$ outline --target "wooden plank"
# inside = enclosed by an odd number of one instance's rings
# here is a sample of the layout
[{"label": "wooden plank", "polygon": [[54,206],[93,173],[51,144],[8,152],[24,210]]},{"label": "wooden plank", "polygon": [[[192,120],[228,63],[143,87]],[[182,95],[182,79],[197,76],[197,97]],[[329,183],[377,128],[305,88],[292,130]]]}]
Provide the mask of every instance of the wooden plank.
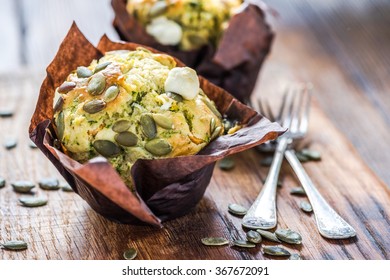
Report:
[{"label": "wooden plank", "polygon": [[[165,223],[161,230],[147,226],[137,226],[116,224],[103,218],[97,214],[82,200],[76,194],[59,191],[44,191],[37,188],[36,193],[47,195],[49,199],[48,205],[36,209],[24,208],[18,204],[17,200],[21,195],[14,192],[8,182],[20,179],[28,179],[37,182],[40,178],[58,175],[47,159],[37,150],[32,150],[28,147],[27,128],[36,97],[32,89],[38,81],[27,76],[10,75],[6,80],[3,76],[0,94],[0,104],[8,103],[17,107],[17,112],[13,118],[0,120],[0,125],[3,132],[0,136],[1,143],[7,135],[14,133],[20,138],[18,148],[8,151],[1,147],[0,174],[8,180],[7,186],[0,190],[0,241],[18,238],[26,240],[30,246],[28,250],[17,252],[0,250],[0,259],[121,259],[123,251],[128,247],[135,246],[139,252],[138,259],[269,259],[261,253],[261,245],[253,249],[240,249],[228,246],[217,248],[206,247],[201,244],[200,239],[209,236],[223,236],[229,239],[244,238],[245,233],[240,224],[241,218],[230,215],[227,211],[227,205],[233,201],[249,207],[262,185],[262,179],[266,176],[268,169],[259,165],[262,156],[253,150],[245,152],[235,157],[237,167],[230,172],[226,172],[216,169],[210,185],[202,201],[189,215]],[[283,187],[278,190],[278,227],[294,229],[301,233],[304,241],[302,245],[285,245],[291,252],[298,252],[306,259],[389,259],[390,243],[386,237],[390,229],[389,220],[390,192],[385,186],[367,167],[350,144],[321,111],[317,104],[313,104],[309,134],[310,146],[323,153],[323,161],[306,163],[305,167],[324,196],[329,202],[357,231],[357,237],[349,240],[327,240],[321,237],[316,230],[314,217],[301,212],[297,203],[305,198],[294,197],[290,195],[290,188],[299,185],[288,166],[284,166],[282,173]],[[263,93],[267,93],[267,84],[264,82]],[[272,242],[263,242],[268,245]]]},{"label": "wooden plank", "polygon": [[19,14],[17,12],[17,5],[16,1],[10,0],[1,0],[0,3],[1,8],[0,11],[0,22],[1,20],[0,29],[1,38],[0,51],[0,73],[14,71],[20,67],[22,63],[21,50],[21,38],[22,38]]}]

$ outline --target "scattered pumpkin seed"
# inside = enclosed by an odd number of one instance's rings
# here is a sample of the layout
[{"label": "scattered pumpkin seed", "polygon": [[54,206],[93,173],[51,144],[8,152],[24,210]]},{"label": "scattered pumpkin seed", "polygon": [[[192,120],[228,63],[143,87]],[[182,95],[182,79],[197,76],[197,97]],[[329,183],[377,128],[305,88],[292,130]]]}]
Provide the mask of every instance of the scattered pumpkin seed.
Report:
[{"label": "scattered pumpkin seed", "polygon": [[304,187],[298,186],[300,187],[295,187],[290,190],[290,194],[295,195],[306,195],[306,193],[304,189],[302,188]]},{"label": "scattered pumpkin seed", "polygon": [[276,246],[263,246],[263,253],[266,254],[274,256],[290,256],[291,254],[290,252],[282,247]]},{"label": "scattered pumpkin seed", "polygon": [[229,242],[226,238],[220,237],[208,237],[206,238],[202,238],[201,241],[204,245],[209,246],[220,246],[229,244]]},{"label": "scattered pumpkin seed", "polygon": [[102,94],[106,85],[106,81],[105,77],[102,73],[98,73],[94,75],[89,82],[87,87],[87,91],[92,95],[94,96]]},{"label": "scattered pumpkin seed", "polygon": [[290,244],[301,244],[302,242],[302,238],[300,234],[296,232],[289,229],[277,229],[275,232],[276,237],[282,241],[283,241]]},{"label": "scattered pumpkin seed", "polygon": [[301,254],[295,253],[293,253],[293,255],[292,253],[288,259],[289,260],[301,260],[302,259],[300,255]]},{"label": "scattered pumpkin seed", "polygon": [[35,184],[33,182],[29,181],[14,181],[16,182],[12,182],[11,185],[12,186],[14,191],[20,193],[29,193],[35,186]]},{"label": "scattered pumpkin seed", "polygon": [[303,163],[309,161],[309,158],[301,153],[302,152],[296,152],[296,155],[299,161]]},{"label": "scattered pumpkin seed", "polygon": [[265,230],[257,229],[256,230],[263,238],[268,240],[271,241],[279,243],[281,243],[281,241],[276,237],[277,236],[273,233]]},{"label": "scattered pumpkin seed", "polygon": [[134,133],[127,131],[114,135],[116,136],[114,137],[116,142],[121,145],[127,147],[135,146],[136,145],[138,141],[138,138]]},{"label": "scattered pumpkin seed", "polygon": [[181,95],[171,92],[167,92],[166,95],[170,98],[176,101],[177,102],[183,102],[184,99],[183,98]]},{"label": "scattered pumpkin seed", "polygon": [[168,6],[169,5],[165,2],[167,1],[158,1],[150,8],[149,12],[149,16],[153,18],[161,15],[167,10]]},{"label": "scattered pumpkin seed", "polygon": [[3,118],[12,117],[14,113],[12,110],[9,110],[4,109],[0,110],[0,117]]},{"label": "scattered pumpkin seed", "polygon": [[103,96],[103,100],[108,103],[114,100],[115,100],[119,93],[119,87],[117,85],[113,85],[109,87],[108,87]]},{"label": "scattered pumpkin seed", "polygon": [[213,140],[219,136],[222,130],[222,127],[216,127],[214,131],[210,137],[210,140]]},{"label": "scattered pumpkin seed", "polygon": [[92,100],[88,102],[86,102],[83,106],[83,110],[88,113],[90,114],[94,114],[99,112],[105,108],[106,106],[106,102],[102,100],[96,99],[98,100]]},{"label": "scattered pumpkin seed", "polygon": [[[278,180],[277,183],[277,187],[282,187],[283,185],[282,181]],[[262,183],[264,184],[266,180],[264,179],[262,179]]]},{"label": "scattered pumpkin seed", "polygon": [[201,98],[202,100],[205,104],[210,110],[211,112],[212,110],[212,113],[220,119],[222,119],[222,115],[221,114],[216,108],[212,101],[211,101],[205,97],[203,95]]},{"label": "scattered pumpkin seed", "polygon": [[64,99],[60,96],[57,100],[55,104],[53,110],[54,110],[54,114],[55,113],[62,110],[64,102]]},{"label": "scattered pumpkin seed", "polygon": [[218,165],[221,170],[227,171],[232,170],[235,166],[235,162],[233,158],[231,157],[226,157],[220,160],[219,159]]},{"label": "scattered pumpkin seed", "polygon": [[173,122],[169,117],[165,116],[162,114],[152,114],[153,119],[157,125],[163,128],[168,129],[173,129]]},{"label": "scattered pumpkin seed", "polygon": [[145,149],[149,152],[156,156],[163,156],[168,154],[172,151],[172,147],[166,140],[162,139],[153,139],[145,144]]},{"label": "scattered pumpkin seed", "polygon": [[308,149],[303,149],[300,151],[300,155],[301,154],[306,157],[310,160],[316,161],[320,161],[321,159],[321,153],[317,151]]},{"label": "scattered pumpkin seed", "polygon": [[65,126],[64,121],[64,115],[62,111],[58,114],[58,115],[56,119],[55,120],[57,136],[59,140],[62,140],[64,135]]},{"label": "scattered pumpkin seed", "polygon": [[148,114],[143,114],[142,116],[141,114],[140,122],[142,130],[144,134],[148,139],[152,139],[156,137],[157,133],[156,123],[155,122],[153,118]]},{"label": "scattered pumpkin seed", "polygon": [[108,61],[107,62],[103,62],[99,64],[95,67],[94,72],[95,73],[99,72],[103,70],[109,65],[113,62]]},{"label": "scattered pumpkin seed", "polygon": [[67,93],[76,87],[76,83],[74,82],[69,81],[65,81],[62,85],[58,87],[58,90],[57,88],[58,93],[66,94]]},{"label": "scattered pumpkin seed", "polygon": [[242,247],[247,248],[253,248],[257,246],[254,243],[246,241],[247,240],[234,240],[233,243],[234,246]]},{"label": "scattered pumpkin seed", "polygon": [[98,140],[94,141],[93,145],[96,151],[100,154],[105,157],[112,157],[120,153],[121,150],[120,149],[116,144],[108,140]]},{"label": "scattered pumpkin seed", "polygon": [[88,68],[84,66],[79,66],[76,71],[78,79],[79,78],[87,78],[93,75],[93,72]]},{"label": "scattered pumpkin seed", "polygon": [[113,124],[112,129],[113,131],[119,133],[127,131],[130,127],[131,125],[130,121],[126,120],[118,120]]},{"label": "scattered pumpkin seed", "polygon": [[54,178],[42,178],[38,183],[40,188],[46,190],[56,190],[60,189],[60,187],[58,179]]},{"label": "scattered pumpkin seed", "polygon": [[136,258],[137,254],[137,250],[135,248],[131,248],[129,249],[126,251],[125,251],[123,255],[124,259],[128,260],[132,260]]},{"label": "scattered pumpkin seed", "polygon": [[273,156],[267,156],[261,160],[260,163],[261,166],[270,167],[272,163],[273,159]]},{"label": "scattered pumpkin seed", "polygon": [[11,240],[4,243],[0,244],[1,245],[3,249],[12,250],[16,250],[14,251],[20,250],[24,250],[28,248],[28,246],[26,242],[22,240]]},{"label": "scattered pumpkin seed", "polygon": [[59,184],[61,189],[63,190],[61,191],[68,192],[73,192],[73,190],[71,186],[67,183],[65,182],[63,182]]},{"label": "scattered pumpkin seed", "polygon": [[301,202],[300,203],[300,208],[305,212],[309,213],[313,211],[312,205],[309,202],[303,201]]},{"label": "scattered pumpkin seed", "polygon": [[228,211],[232,214],[242,216],[246,214],[247,213],[247,209],[244,207],[238,204],[232,203],[228,205]]},{"label": "scattered pumpkin seed", "polygon": [[1,188],[5,187],[6,181],[4,178],[0,177],[0,188]]},{"label": "scattered pumpkin seed", "polygon": [[48,200],[46,197],[23,197],[19,198],[19,201],[23,206],[28,207],[38,207],[43,206],[47,204]]},{"label": "scattered pumpkin seed", "polygon": [[4,147],[8,150],[10,150],[16,147],[17,145],[17,140],[14,138],[10,138],[6,139],[4,143]]},{"label": "scattered pumpkin seed", "polygon": [[252,230],[250,230],[246,233],[246,237],[248,241],[253,243],[257,244],[262,242],[262,238],[259,232]]}]

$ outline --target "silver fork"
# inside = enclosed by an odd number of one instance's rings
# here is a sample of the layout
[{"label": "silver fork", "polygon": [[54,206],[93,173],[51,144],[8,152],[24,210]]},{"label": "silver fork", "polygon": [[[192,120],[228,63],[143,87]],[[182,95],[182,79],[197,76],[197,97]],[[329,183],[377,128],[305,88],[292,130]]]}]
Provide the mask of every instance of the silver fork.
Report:
[{"label": "silver fork", "polygon": [[[348,224],[326,201],[319,192],[305,171],[302,165],[296,155],[294,150],[290,147],[285,151],[284,155],[300,181],[305,191],[312,206],[316,221],[317,227],[321,235],[327,238],[334,239],[340,239],[349,238],[355,236],[356,232],[351,225]],[[309,110],[311,93],[310,92],[311,88],[306,86],[305,90],[307,94],[306,108],[302,117],[301,120],[298,131],[289,135],[291,137],[290,142],[294,139],[301,139],[306,135],[308,128]],[[261,113],[270,116],[271,119],[278,120],[273,115],[268,105],[267,108],[267,112],[260,103],[259,109]],[[281,111],[283,110],[283,101]]]},{"label": "silver fork", "polygon": [[300,110],[305,107],[299,105],[296,101],[295,90],[291,90],[286,93],[283,99],[283,107],[280,113],[280,118],[282,120],[282,126],[289,129],[287,132],[278,138],[277,144],[271,166],[268,174],[262,189],[247,213],[243,218],[242,225],[247,228],[256,229],[270,229],[276,227],[277,223],[276,206],[276,193],[278,178],[285,151],[289,143],[291,138],[290,134],[296,132],[299,122]]}]

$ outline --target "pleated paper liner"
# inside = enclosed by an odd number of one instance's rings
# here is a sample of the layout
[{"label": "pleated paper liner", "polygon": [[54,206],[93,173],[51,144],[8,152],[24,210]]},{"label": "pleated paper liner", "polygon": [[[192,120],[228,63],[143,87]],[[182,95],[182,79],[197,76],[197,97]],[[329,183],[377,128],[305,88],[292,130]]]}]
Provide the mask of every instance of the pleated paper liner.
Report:
[{"label": "pleated paper liner", "polygon": [[[161,227],[161,222],[184,215],[190,211],[201,199],[210,181],[216,161],[228,155],[240,152],[277,137],[284,130],[277,124],[271,122],[240,102],[224,90],[214,85],[200,76],[201,88],[216,104],[218,110],[229,118],[239,121],[246,126],[233,134],[221,136],[212,142],[196,155],[164,159],[144,160],[138,160],[134,165],[131,172],[136,192],[132,192],[107,160],[102,157],[95,158],[86,163],[82,164],[74,160],[64,153],[56,143],[56,134],[52,124],[53,114],[53,101],[55,89],[65,81],[69,73],[81,65],[89,65],[92,60],[100,58],[105,52],[119,49],[134,50],[141,45],[133,43],[112,42],[106,36],[102,37],[97,47],[93,46],[84,36],[74,23],[61,45],[53,61],[47,68],[47,76],[43,81],[35,111],[32,117],[29,133],[32,140],[55,166],[77,194],[83,198],[96,212],[109,219],[122,223],[147,223]],[[153,52],[159,52],[153,49],[146,47]],[[177,60],[179,67],[184,65]]]},{"label": "pleated paper liner", "polygon": [[122,40],[143,44],[167,53],[181,60],[188,66],[196,70],[198,74],[226,90],[242,102],[246,104],[249,100],[254,88],[262,65],[270,51],[274,35],[266,21],[264,12],[258,5],[250,5],[241,12],[232,17],[226,30],[217,47],[210,44],[198,50],[192,51],[181,51],[175,46],[167,46],[159,44],[153,37],[146,33],[145,28],[131,15],[126,11],[126,0],[112,0],[112,4],[115,14],[115,18],[113,24],[119,35]]}]

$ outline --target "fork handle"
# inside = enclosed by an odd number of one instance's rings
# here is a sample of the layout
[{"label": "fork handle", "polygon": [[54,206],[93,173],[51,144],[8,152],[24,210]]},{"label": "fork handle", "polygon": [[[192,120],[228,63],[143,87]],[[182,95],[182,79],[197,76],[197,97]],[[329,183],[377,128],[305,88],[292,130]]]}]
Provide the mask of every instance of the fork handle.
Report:
[{"label": "fork handle", "polygon": [[356,232],[352,226],[350,225],[342,218],[335,211],[326,201],[319,192],[305,171],[302,165],[296,156],[295,151],[290,149],[285,151],[285,156],[301,183],[305,191],[312,206],[316,221],[317,227],[321,235],[330,239],[340,239],[349,238],[355,236]]},{"label": "fork handle", "polygon": [[285,137],[281,137],[274,154],[274,157],[267,177],[261,191],[250,208],[247,213],[243,218],[242,223],[244,227],[255,229],[271,229],[277,226],[276,202],[276,193],[278,178],[282,162],[284,157],[284,153],[287,147],[289,139]]}]

